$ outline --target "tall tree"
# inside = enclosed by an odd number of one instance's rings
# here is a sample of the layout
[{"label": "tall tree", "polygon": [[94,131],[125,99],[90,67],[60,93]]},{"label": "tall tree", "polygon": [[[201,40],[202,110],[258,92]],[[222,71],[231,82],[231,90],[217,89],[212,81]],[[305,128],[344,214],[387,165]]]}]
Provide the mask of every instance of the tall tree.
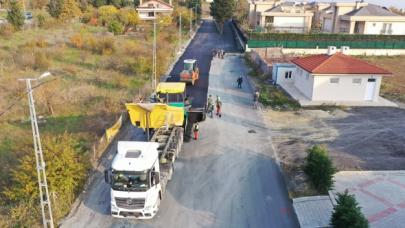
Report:
[{"label": "tall tree", "polygon": [[21,29],[21,28],[24,24],[25,17],[23,13],[22,7],[19,1],[15,0],[11,0],[13,1],[10,1],[10,9],[7,14],[7,19],[9,23],[13,25],[13,27],[17,30]]},{"label": "tall tree", "polygon": [[226,20],[230,19],[234,15],[234,11],[236,6],[235,0],[214,0],[214,1],[210,3],[210,13],[219,25],[221,34],[223,30],[223,25]]},{"label": "tall tree", "polygon": [[362,214],[361,209],[358,205],[354,196],[349,194],[347,190],[343,193],[338,193],[338,198],[336,199],[337,205],[334,206],[334,211],[332,215],[330,223],[333,227],[338,228],[345,228],[349,227],[354,228],[368,228],[368,222],[364,215]]},{"label": "tall tree", "polygon": [[64,3],[64,0],[50,0],[49,4],[48,5],[48,11],[49,13],[52,17],[59,18],[60,15],[62,11]]},{"label": "tall tree", "polygon": [[67,20],[80,16],[81,12],[77,1],[75,0],[64,0],[64,1],[59,18],[63,20]]},{"label": "tall tree", "polygon": [[[78,139],[67,133],[57,136],[47,136],[43,137],[43,142],[44,158],[47,165],[46,169],[50,195],[53,205],[54,218],[58,219],[70,210],[70,205],[74,200],[77,193],[84,182],[86,175],[86,167],[81,159],[84,159],[83,153],[85,152],[84,148],[80,145]],[[32,152],[20,158],[20,163],[11,173],[13,184],[9,187],[5,189],[3,193],[7,200],[18,206],[19,210],[13,210],[12,214],[17,220],[22,219],[22,227],[29,227],[24,220],[34,213],[39,213],[39,210],[20,210],[28,205],[38,209],[39,193],[35,161],[35,157]],[[38,214],[35,214],[34,218],[39,218]]]}]

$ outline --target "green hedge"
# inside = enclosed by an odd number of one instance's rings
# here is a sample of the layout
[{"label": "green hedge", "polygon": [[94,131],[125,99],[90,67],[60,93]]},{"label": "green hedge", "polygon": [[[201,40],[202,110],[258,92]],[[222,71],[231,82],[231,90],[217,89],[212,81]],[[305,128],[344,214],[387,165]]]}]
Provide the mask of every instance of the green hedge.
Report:
[{"label": "green hedge", "polygon": [[258,48],[273,47],[296,48],[326,48],[329,46],[334,46],[338,47],[344,46],[348,46],[355,49],[405,49],[405,41],[336,41],[332,40],[328,41],[290,41],[288,40],[284,41],[262,40],[249,40],[247,44],[249,48]]},{"label": "green hedge", "polygon": [[357,35],[349,34],[326,34],[322,33],[318,34],[307,34],[285,33],[262,33],[250,32],[249,35],[249,40],[255,40],[278,41],[362,41],[360,42],[367,41],[405,41],[405,35],[363,35],[355,34]]}]

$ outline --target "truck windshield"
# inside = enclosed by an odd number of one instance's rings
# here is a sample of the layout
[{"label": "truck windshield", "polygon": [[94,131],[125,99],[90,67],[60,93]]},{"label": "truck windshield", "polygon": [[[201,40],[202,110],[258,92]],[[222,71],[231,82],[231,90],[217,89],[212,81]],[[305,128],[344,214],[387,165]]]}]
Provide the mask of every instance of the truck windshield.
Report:
[{"label": "truck windshield", "polygon": [[113,171],[112,174],[112,186],[113,190],[120,191],[146,191],[149,187],[149,172],[147,171],[143,172],[139,172],[117,171]]}]

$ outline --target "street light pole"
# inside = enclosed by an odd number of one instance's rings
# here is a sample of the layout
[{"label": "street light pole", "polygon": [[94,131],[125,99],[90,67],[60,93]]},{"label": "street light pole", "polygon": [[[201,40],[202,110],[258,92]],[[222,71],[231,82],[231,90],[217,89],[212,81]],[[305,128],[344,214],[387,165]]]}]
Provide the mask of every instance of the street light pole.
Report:
[{"label": "street light pole", "polygon": [[192,20],[193,12],[191,7],[190,10],[190,35],[191,35],[193,31],[192,26],[193,21]]},{"label": "street light pole", "polygon": [[153,89],[155,90],[157,86],[157,68],[156,64],[157,64],[156,58],[157,52],[157,47],[156,41],[157,43],[156,32],[156,14],[154,14],[155,17],[153,23],[153,31],[154,29],[153,36],[153,62],[152,83]]},{"label": "street light pole", "polygon": [[31,83],[31,81],[36,81],[46,77],[51,74],[48,72],[43,74],[38,78],[18,79],[21,81],[25,81],[27,89],[29,105],[30,116],[32,129],[33,138],[36,163],[37,175],[39,188],[39,192],[41,207],[43,226],[46,228],[48,227],[53,228],[54,226],[52,213],[51,202],[49,196],[49,194],[45,168],[46,166],[43,155],[38,125],[36,114],[35,105]]},{"label": "street light pole", "polygon": [[182,47],[182,15],[180,11],[179,18],[179,52],[181,51]]}]

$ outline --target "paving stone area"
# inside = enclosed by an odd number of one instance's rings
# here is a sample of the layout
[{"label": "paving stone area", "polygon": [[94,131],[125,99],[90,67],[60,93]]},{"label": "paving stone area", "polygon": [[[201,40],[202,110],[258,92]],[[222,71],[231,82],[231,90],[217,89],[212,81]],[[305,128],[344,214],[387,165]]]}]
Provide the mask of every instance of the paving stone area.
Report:
[{"label": "paving stone area", "polygon": [[299,221],[301,228],[324,227],[330,227],[329,222],[333,208],[333,206],[330,198],[328,194],[328,196],[318,196],[302,197],[293,199],[293,203],[294,209]]},{"label": "paving stone area", "polygon": [[355,195],[357,200],[362,208],[363,212],[369,221],[371,227],[386,227],[395,228],[404,227],[405,221],[405,171],[343,171],[345,172],[340,172],[335,175],[335,189],[332,193],[342,192],[346,189],[348,189],[350,193]]}]

